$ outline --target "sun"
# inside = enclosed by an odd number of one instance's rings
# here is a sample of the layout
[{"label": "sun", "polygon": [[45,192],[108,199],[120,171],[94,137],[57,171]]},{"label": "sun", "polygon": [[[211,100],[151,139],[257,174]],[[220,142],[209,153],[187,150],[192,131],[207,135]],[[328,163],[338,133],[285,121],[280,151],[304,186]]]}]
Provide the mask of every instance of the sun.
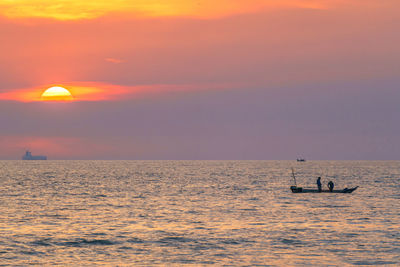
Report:
[{"label": "sun", "polygon": [[71,101],[74,99],[73,96],[70,91],[69,92],[66,88],[58,86],[54,86],[47,89],[42,93],[41,98],[42,101]]}]

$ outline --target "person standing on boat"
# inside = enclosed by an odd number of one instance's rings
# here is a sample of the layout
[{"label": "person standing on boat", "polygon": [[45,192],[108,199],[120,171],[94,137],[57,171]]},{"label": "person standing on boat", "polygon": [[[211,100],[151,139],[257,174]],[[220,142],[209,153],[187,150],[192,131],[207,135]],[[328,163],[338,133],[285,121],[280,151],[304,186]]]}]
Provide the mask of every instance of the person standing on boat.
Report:
[{"label": "person standing on boat", "polygon": [[321,177],[318,177],[317,182],[316,182],[318,187],[318,191],[321,192],[322,190]]},{"label": "person standing on boat", "polygon": [[332,192],[334,187],[334,183],[331,181],[329,181],[328,184],[329,191]]}]

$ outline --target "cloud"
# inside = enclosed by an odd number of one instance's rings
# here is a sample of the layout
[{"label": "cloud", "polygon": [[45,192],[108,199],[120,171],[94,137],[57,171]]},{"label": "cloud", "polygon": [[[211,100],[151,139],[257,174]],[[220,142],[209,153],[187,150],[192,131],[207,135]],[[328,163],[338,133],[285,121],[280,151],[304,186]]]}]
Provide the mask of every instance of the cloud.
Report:
[{"label": "cloud", "polygon": [[127,86],[115,85],[96,82],[81,82],[79,83],[74,83],[52,84],[23,89],[15,89],[0,93],[0,101],[38,102],[44,100],[41,96],[44,91],[49,88],[55,86],[60,86],[70,91],[75,101],[107,101],[124,99],[135,98],[146,95],[159,94],[173,92],[179,92],[205,90],[219,90],[223,89],[234,88],[234,85],[222,84],[210,84],[188,85],[149,85]]},{"label": "cloud", "polygon": [[106,58],[105,61],[116,64],[119,64],[124,62],[124,60],[115,58]]},{"label": "cloud", "polygon": [[333,3],[343,2],[339,0],[254,0],[250,1],[246,0],[220,0],[216,1],[212,0],[115,0],[111,1],[107,0],[86,1],[76,0],[20,0],[16,1],[0,0],[0,14],[10,18],[47,18],[61,20],[69,20],[90,19],[114,13],[119,13],[141,17],[160,17],[171,16],[208,18],[212,18],[246,13],[257,12],[263,9],[280,8],[325,8],[329,6]]}]

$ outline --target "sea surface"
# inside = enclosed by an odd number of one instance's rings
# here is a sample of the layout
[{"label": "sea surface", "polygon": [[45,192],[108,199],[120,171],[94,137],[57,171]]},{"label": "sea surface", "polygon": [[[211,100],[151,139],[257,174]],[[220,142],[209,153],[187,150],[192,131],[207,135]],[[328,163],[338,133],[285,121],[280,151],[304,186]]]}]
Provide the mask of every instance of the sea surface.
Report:
[{"label": "sea surface", "polygon": [[[156,265],[171,266],[354,266],[400,266],[400,161],[309,161],[302,163],[291,161],[0,161],[0,266],[152,266]],[[335,181],[335,188],[360,186],[353,194],[292,194],[289,188],[293,183],[291,167],[295,168],[298,185],[315,188],[316,177],[321,175],[324,188],[329,180]]]}]

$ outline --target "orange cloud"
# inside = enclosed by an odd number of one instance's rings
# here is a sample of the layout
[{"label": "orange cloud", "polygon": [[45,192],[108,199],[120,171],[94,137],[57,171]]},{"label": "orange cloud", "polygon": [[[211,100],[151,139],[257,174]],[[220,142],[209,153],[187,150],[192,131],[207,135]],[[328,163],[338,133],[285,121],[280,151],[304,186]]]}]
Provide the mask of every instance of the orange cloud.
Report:
[{"label": "orange cloud", "polygon": [[116,58],[106,58],[105,61],[116,64],[123,63],[124,61],[124,60]]},{"label": "orange cloud", "polygon": [[78,0],[18,0],[14,1],[4,0],[0,0],[0,14],[10,18],[48,18],[62,20],[90,19],[106,15],[112,13],[123,13],[131,15],[149,17],[180,16],[207,18],[214,17],[218,17],[258,11],[268,8],[278,8],[283,7],[294,8],[324,8],[334,3],[341,2],[344,0],[238,0],[133,0],[115,0],[111,1],[107,0],[86,1]]},{"label": "orange cloud", "polygon": [[54,84],[24,89],[13,90],[8,92],[0,93],[0,100],[4,100],[24,102],[42,102],[47,100],[42,97],[43,92],[47,89],[54,86],[61,86],[71,92],[74,101],[106,101],[124,99],[139,97],[147,94],[175,92],[183,91],[204,90],[211,90],[232,88],[232,86],[225,84],[184,85],[152,85],[130,86],[124,86],[101,83],[89,82],[83,82],[79,83],[72,83]]}]

